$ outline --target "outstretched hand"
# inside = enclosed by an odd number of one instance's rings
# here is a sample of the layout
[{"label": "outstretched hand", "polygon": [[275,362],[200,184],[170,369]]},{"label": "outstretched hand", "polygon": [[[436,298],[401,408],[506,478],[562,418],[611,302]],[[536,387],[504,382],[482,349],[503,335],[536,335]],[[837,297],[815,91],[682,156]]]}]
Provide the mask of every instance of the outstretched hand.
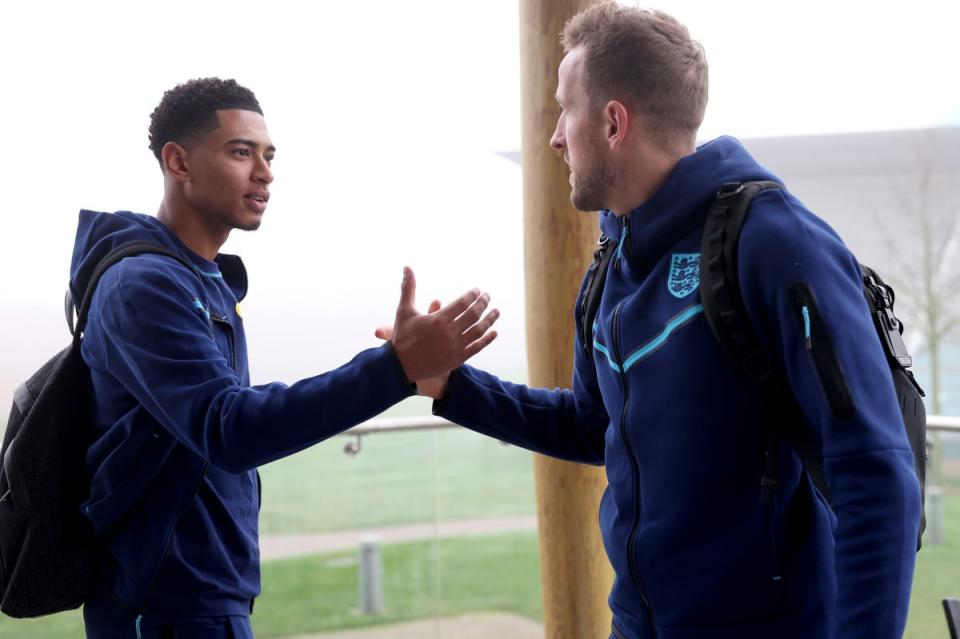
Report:
[{"label": "outstretched hand", "polygon": [[378,328],[375,333],[379,338],[391,340],[395,351],[409,381],[416,382],[421,393],[438,398],[445,387],[449,372],[490,344],[498,334],[490,328],[500,315],[496,308],[484,314],[489,302],[489,295],[473,288],[442,309],[438,301],[431,302],[427,315],[419,313],[415,307],[416,282],[412,270],[405,266],[400,299],[393,328],[385,327]]},{"label": "outstretched hand", "polygon": [[[430,397],[434,399],[441,399],[445,392],[449,378],[450,373],[448,372],[440,376],[417,380],[416,381],[418,395]],[[382,326],[375,329],[375,336],[384,340],[391,340],[393,333],[393,327],[389,326]],[[439,300],[434,300],[429,304],[428,311],[429,314],[435,313],[440,310],[441,304]]]}]

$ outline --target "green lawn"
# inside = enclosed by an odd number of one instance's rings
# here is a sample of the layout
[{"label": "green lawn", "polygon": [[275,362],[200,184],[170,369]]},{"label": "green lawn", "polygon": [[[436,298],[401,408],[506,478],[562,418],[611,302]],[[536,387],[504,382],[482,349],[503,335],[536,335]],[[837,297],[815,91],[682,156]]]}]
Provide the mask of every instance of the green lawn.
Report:
[{"label": "green lawn", "polygon": [[[373,616],[359,615],[356,552],[335,553],[265,563],[263,569],[263,596],[258,599],[252,620],[257,638],[278,637],[302,633],[381,624],[477,611],[506,611],[538,619],[542,616],[537,540],[535,532],[401,544],[383,547],[383,562],[385,614]],[[72,639],[83,636],[80,612],[76,611],[44,619],[20,621],[0,617],[0,636],[4,639]]]},{"label": "green lawn", "polygon": [[955,492],[944,499],[944,533],[945,543],[938,546],[927,545],[918,553],[907,629],[904,638],[909,639],[947,639],[948,633],[941,602],[944,597],[960,597],[960,493]]},{"label": "green lawn", "polygon": [[385,614],[371,617],[360,615],[357,610],[358,596],[356,553],[344,553],[317,556],[304,560],[273,561],[265,567],[263,580],[265,595],[258,601],[253,620],[257,636],[269,637],[393,622],[436,616],[450,616],[472,611],[505,611],[540,619],[542,615],[537,538],[534,532],[394,545],[383,548],[383,562]]}]

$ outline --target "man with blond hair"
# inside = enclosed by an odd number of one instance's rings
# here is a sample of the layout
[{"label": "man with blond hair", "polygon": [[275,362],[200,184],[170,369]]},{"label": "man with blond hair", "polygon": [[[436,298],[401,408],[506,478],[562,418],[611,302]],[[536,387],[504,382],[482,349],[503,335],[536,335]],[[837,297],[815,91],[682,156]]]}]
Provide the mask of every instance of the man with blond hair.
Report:
[{"label": "man with blond hair", "polygon": [[[708,69],[703,50],[678,21],[661,12],[602,4],[578,14],[565,27],[557,97],[561,111],[551,143],[569,165],[573,206],[584,211],[600,209],[600,228],[616,246],[590,339],[578,322],[572,389],[536,389],[507,382],[465,365],[445,377],[420,382],[420,391],[434,396],[436,413],[468,428],[554,457],[605,466],[609,483],[600,505],[601,534],[616,577],[609,599],[616,639],[726,639],[893,638],[902,635],[907,611],[921,501],[912,458],[888,368],[865,304],[859,266],[834,231],[785,189],[768,189],[755,198],[739,242],[739,283],[746,314],[801,410],[804,433],[815,445],[833,496],[830,504],[817,492],[795,451],[783,438],[770,437],[771,426],[783,420],[787,408],[729,362],[705,319],[696,270],[707,209],[724,184],[776,179],[733,138],[725,137],[694,147],[707,102]],[[780,463],[769,478],[764,459],[773,454]]]}]

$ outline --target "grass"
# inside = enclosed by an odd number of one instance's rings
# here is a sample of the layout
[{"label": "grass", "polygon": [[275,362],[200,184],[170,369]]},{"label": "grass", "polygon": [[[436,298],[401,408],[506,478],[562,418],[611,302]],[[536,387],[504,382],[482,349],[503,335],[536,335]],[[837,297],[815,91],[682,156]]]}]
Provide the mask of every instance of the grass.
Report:
[{"label": "grass", "polygon": [[[504,611],[542,620],[538,553],[536,533],[511,534],[408,543],[382,547],[385,609],[384,614],[367,616],[359,614],[356,552],[333,553],[265,563],[263,567],[263,595],[258,599],[252,619],[256,636],[262,639],[312,632],[392,623],[438,616],[450,616],[473,611]],[[71,639],[84,636],[79,610],[39,620],[10,620],[0,616],[0,636],[4,639]]]},{"label": "grass", "polygon": [[949,637],[941,602],[944,597],[960,597],[960,494],[955,493],[944,498],[944,543],[937,546],[927,545],[918,553],[907,629],[904,635],[905,639],[936,639]]},{"label": "grass", "polygon": [[537,540],[535,532],[401,544],[383,548],[383,562],[385,614],[364,617],[357,612],[358,592],[355,552],[316,556],[308,559],[271,562],[264,569],[264,595],[258,603],[253,619],[257,637],[273,637],[315,631],[383,624],[435,616],[448,616],[473,611],[506,611],[538,619],[542,618]]}]

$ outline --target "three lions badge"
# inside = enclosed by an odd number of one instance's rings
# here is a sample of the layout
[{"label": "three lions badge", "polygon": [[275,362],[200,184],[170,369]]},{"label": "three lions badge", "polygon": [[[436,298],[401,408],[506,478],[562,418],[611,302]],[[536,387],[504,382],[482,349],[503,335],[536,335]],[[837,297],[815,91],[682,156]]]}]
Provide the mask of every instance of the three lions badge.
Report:
[{"label": "three lions badge", "polygon": [[669,291],[675,298],[684,298],[696,290],[699,284],[699,275],[700,253],[676,253],[671,256],[671,262],[667,285]]}]

